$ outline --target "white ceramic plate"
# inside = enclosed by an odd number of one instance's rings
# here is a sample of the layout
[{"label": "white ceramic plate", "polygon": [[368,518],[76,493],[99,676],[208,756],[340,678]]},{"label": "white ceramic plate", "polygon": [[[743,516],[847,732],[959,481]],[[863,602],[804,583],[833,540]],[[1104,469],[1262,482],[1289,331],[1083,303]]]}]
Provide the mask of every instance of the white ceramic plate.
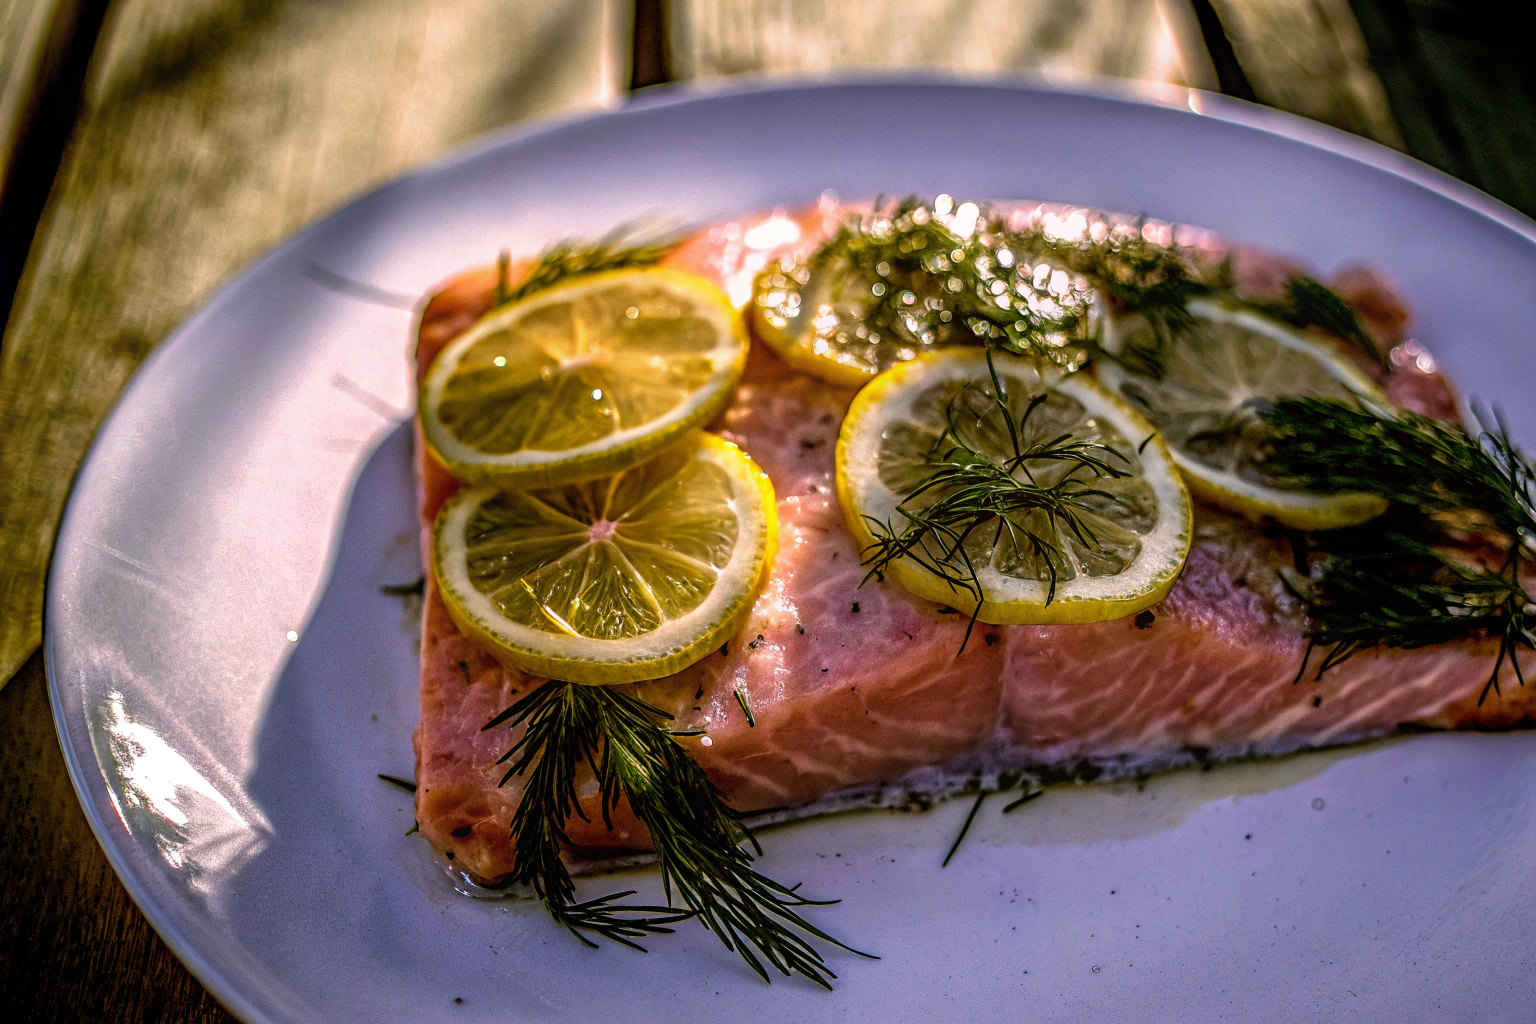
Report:
[{"label": "white ceramic plate", "polygon": [[927,815],[863,813],[768,833],[767,872],[844,903],[815,913],[816,921],[884,960],[830,956],[841,981],[832,995],[791,979],[766,986],[699,928],[653,942],[650,955],[580,948],[533,904],[457,896],[409,826],[410,801],[374,773],[411,774],[417,658],[407,609],[378,588],[419,576],[409,451],[411,302],[437,281],[508,246],[521,251],[658,212],[697,223],[818,196],[924,193],[1055,199],[1195,223],[1331,266],[1362,259],[1387,270],[1417,303],[1419,335],[1471,397],[1503,403],[1517,436],[1536,444],[1536,353],[1528,333],[1536,299],[1536,225],[1405,157],[1306,122],[1200,93],[1175,92],[1154,100],[1016,85],[868,81],[676,95],[621,111],[497,138],[382,189],[297,236],[240,277],[160,348],[111,414],[81,472],[58,542],[47,599],[47,660],[58,729],[84,809],[127,888],[174,950],[226,1005],[248,1021],[821,1020],[1532,1020],[1536,1004],[1529,952],[1536,947],[1536,736],[1425,736],[1355,752],[1170,777],[1146,786],[1061,789],[1006,819],[993,801],[949,869],[939,863],[967,808],[955,802]]}]

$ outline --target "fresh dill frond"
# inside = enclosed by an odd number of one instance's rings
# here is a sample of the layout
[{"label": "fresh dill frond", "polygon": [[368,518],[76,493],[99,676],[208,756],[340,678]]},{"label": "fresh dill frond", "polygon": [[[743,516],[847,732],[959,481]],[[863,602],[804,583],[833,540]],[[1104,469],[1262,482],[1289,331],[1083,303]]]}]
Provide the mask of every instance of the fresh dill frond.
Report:
[{"label": "fresh dill frond", "polygon": [[[1074,366],[1079,360],[1075,346],[1089,338],[1092,295],[1082,283],[1069,281],[1059,268],[1022,259],[1003,220],[976,206],[974,222],[961,225],[959,215],[914,196],[889,204],[878,202],[870,213],[850,217],[798,267],[771,263],[759,281],[759,290],[781,297],[808,285],[814,292],[803,299],[831,309],[837,318],[835,345],[891,343],[914,352],[942,344],[979,343]],[[789,302],[796,307],[803,298],[797,294]]]},{"label": "fresh dill frond", "polygon": [[746,842],[760,855],[761,849],[738,815],[725,805],[711,780],[657,720],[671,716],[631,695],[609,687],[581,687],[592,692],[606,742],[600,775],[605,811],[623,798],[650,832],[670,903],[674,889],[684,905],[729,948],[738,953],[765,981],[770,979],[763,961],[785,975],[798,974],[828,989],[835,975],[826,967],[820,954],[797,930],[852,952],[859,953],[804,920],[796,910],[836,902],[811,900],[753,870]]},{"label": "fresh dill frond", "polygon": [[1483,634],[1500,638],[1499,654],[1479,701],[1499,689],[1500,672],[1507,659],[1521,685],[1524,681],[1518,650],[1536,650],[1536,604],[1522,584],[1523,567],[1536,556],[1536,493],[1531,466],[1509,440],[1503,428],[1474,437],[1455,425],[1400,410],[1390,415],[1318,399],[1282,399],[1260,414],[1271,432],[1264,465],[1277,479],[1318,491],[1374,493],[1396,504],[1385,518],[1364,526],[1315,534],[1312,543],[1319,556],[1315,572],[1295,585],[1308,608],[1311,645],[1326,648],[1318,676],[1361,650],[1379,645],[1414,648]]},{"label": "fresh dill frond", "polygon": [[1254,309],[1296,328],[1317,327],[1348,342],[1382,368],[1387,366],[1384,355],[1365,332],[1353,307],[1333,289],[1309,276],[1291,276],[1280,299],[1266,301],[1239,293],[1229,258],[1207,267],[1178,244],[1148,241],[1141,221],[1115,222],[1106,219],[1069,238],[1053,235],[1040,224],[1015,234],[1015,247],[1051,257],[1099,287],[1117,309],[1141,314],[1152,328],[1149,339],[1111,357],[1146,376],[1161,377],[1162,351],[1175,333],[1192,323],[1187,304],[1194,298],[1213,295]]},{"label": "fresh dill frond", "polygon": [[525,276],[514,287],[509,280],[510,255],[504,251],[498,255],[496,299],[495,307],[518,301],[570,278],[607,271],[652,266],[664,259],[681,244],[679,239],[639,236],[630,227],[623,227],[595,241],[563,240],[546,249],[535,261]]},{"label": "fresh dill frond", "polygon": [[1312,398],[1288,398],[1275,401],[1260,413],[1271,434],[1263,465],[1273,477],[1311,490],[1370,493],[1433,514],[1473,511],[1488,516],[1494,529],[1522,539],[1529,548],[1536,536],[1536,476],[1501,428],[1474,438],[1455,424],[1405,411],[1385,415],[1371,408]]},{"label": "fresh dill frond", "polygon": [[[1066,564],[1060,538],[1068,534],[1089,550],[1100,545],[1083,513],[1103,514],[1105,504],[1119,507],[1121,499],[1094,485],[1094,481],[1130,476],[1130,465],[1124,456],[1110,446],[1063,433],[1027,443],[1030,418],[1048,398],[1047,392],[1033,396],[1016,419],[989,353],[990,385],[978,410],[965,408],[971,389],[958,393],[946,409],[946,429],[933,444],[925,459],[926,474],[896,508],[902,523],[865,517],[875,541],[862,555],[868,570],[863,582],[882,577],[889,563],[905,557],[972,598],[973,612],[960,650],[964,651],[984,597],[971,546],[972,536],[991,537],[988,551],[1007,540],[1015,552],[1029,552],[1034,563],[1043,568],[1048,585],[1046,604],[1054,600],[1058,579]],[[1011,450],[1001,461],[983,453],[977,437],[1000,423]],[[1044,462],[1067,466],[1050,484],[1039,483],[1036,474]]]},{"label": "fresh dill frond", "polygon": [[1317,280],[1296,275],[1287,282],[1283,298],[1277,301],[1251,303],[1259,310],[1296,328],[1315,326],[1349,343],[1384,370],[1389,365],[1384,354],[1365,332],[1353,307],[1335,291]]},{"label": "fresh dill frond", "polygon": [[[1281,300],[1263,301],[1238,294],[1230,260],[1210,261],[1174,242],[1153,241],[1144,219],[1118,219],[1084,210],[1063,222],[1044,219],[1020,227],[982,204],[939,205],[911,195],[893,203],[878,200],[870,212],[846,217],[834,233],[806,258],[774,261],[759,276],[755,290],[771,321],[782,323],[816,309],[818,340],[835,350],[884,345],[903,350],[901,360],[938,345],[979,343],[1077,368],[1099,332],[1093,291],[1101,292],[1114,312],[1140,314],[1153,328],[1142,342],[1111,356],[1138,373],[1160,378],[1164,348],[1193,321],[1187,303],[1201,296],[1219,296],[1264,312],[1296,327],[1315,326],[1341,337],[1380,363],[1383,356],[1365,333],[1353,308],[1331,288],[1309,277],[1292,277]],[[957,215],[965,206],[972,206],[975,218]]]},{"label": "fresh dill frond", "polygon": [[1188,322],[1187,302],[1217,289],[1229,271],[1225,266],[1217,269],[1217,283],[1206,281],[1180,246],[1153,242],[1144,237],[1142,220],[1134,220],[1122,223],[1103,222],[1099,231],[1086,226],[1083,232],[1067,238],[1036,225],[1010,234],[1015,245],[1031,253],[1050,256],[1068,269],[1088,278],[1118,306],[1145,315],[1155,323],[1171,326]]},{"label": "fresh dill frond", "polygon": [[742,710],[748,724],[749,728],[755,728],[756,722],[746,694],[744,690],[738,688],[733,690],[736,699]]},{"label": "fresh dill frond", "polygon": [[1389,527],[1379,523],[1326,533],[1326,555],[1316,580],[1303,584],[1312,626],[1309,635],[1312,645],[1327,650],[1318,669],[1319,676],[1363,649],[1381,645],[1410,649],[1461,639],[1479,633],[1500,638],[1500,651],[1479,702],[1499,689],[1499,675],[1507,658],[1521,686],[1525,681],[1517,655],[1520,647],[1536,651],[1532,599],[1518,581],[1520,558],[1513,548],[1508,561],[1490,568],[1461,557],[1426,520],[1409,511]]},{"label": "fresh dill frond", "polygon": [[592,688],[551,680],[519,700],[482,727],[487,730],[506,723],[511,728],[525,726],[524,734],[497,763],[512,762],[498,785],[504,785],[515,776],[526,775],[524,789],[511,825],[517,867],[506,883],[528,885],[545,903],[553,918],[589,947],[597,945],[586,936],[588,932],[643,951],[636,940],[647,935],[671,933],[669,926],[692,915],[669,907],[615,904],[628,893],[619,893],[580,903],[575,900],[575,886],[561,853],[569,843],[564,824],[574,813],[587,821],[576,790],[579,766],[584,762],[595,775],[600,773],[601,726],[592,701],[581,691]]},{"label": "fresh dill frond", "polygon": [[[526,773],[525,787],[512,827],[518,865],[512,881],[532,885],[557,919],[589,946],[588,931],[636,948],[642,935],[673,931],[668,925],[696,917],[767,981],[766,963],[785,975],[799,974],[829,989],[833,975],[815,948],[798,931],[848,949],[800,917],[796,909],[819,905],[751,869],[752,855],[741,845],[748,842],[760,853],[754,838],[664,723],[671,719],[664,712],[619,689],[551,681],[517,702],[485,727],[526,725],[525,734],[501,760],[513,762],[502,782]],[[650,833],[670,904],[674,891],[684,907],[629,906],[613,903],[630,892],[577,904],[573,884],[560,852],[569,842],[563,826],[573,813],[587,820],[576,793],[577,772],[584,763],[598,783],[604,821],[625,800]]]},{"label": "fresh dill frond", "polygon": [[1189,300],[1221,290],[1231,291],[1229,264],[1223,262],[1209,273],[1202,272],[1188,253],[1178,245],[1153,242],[1146,237],[1143,220],[1117,221],[1097,219],[1066,235],[1056,232],[1043,222],[1014,233],[1015,244],[1026,251],[1055,260],[1086,279],[1107,297],[1112,310],[1116,315],[1139,314],[1150,327],[1114,353],[1096,347],[1094,357],[1114,359],[1136,374],[1159,379],[1163,376],[1165,353],[1177,333],[1194,322],[1187,308]]},{"label": "fresh dill frond", "polygon": [[947,867],[966,837],[985,799],[996,791],[983,788],[978,793],[968,813],[960,830],[941,863],[941,867]]}]

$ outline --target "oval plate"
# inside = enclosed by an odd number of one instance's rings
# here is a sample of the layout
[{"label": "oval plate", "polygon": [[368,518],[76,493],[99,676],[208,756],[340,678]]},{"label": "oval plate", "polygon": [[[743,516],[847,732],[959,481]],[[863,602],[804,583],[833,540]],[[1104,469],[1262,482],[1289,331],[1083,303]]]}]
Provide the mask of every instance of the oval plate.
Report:
[{"label": "oval plate", "polygon": [[[238,278],[162,345],[124,393],[82,469],[58,539],[46,604],[46,662],[62,744],[88,818],[130,893],[171,947],[224,1004],[249,1021],[675,1019],[716,1014],[791,1021],[1407,1018],[1434,1006],[1461,1019],[1531,1019],[1536,996],[1521,954],[1535,939],[1536,745],[1531,736],[1437,736],[1126,786],[1059,788],[1017,815],[988,806],[950,867],[939,865],[967,809],[957,801],[926,815],[856,814],[767,833],[767,873],[819,897],[843,897],[815,920],[883,961],[832,955],[837,992],[786,979],[768,987],[694,926],[651,943],[652,953],[582,948],[533,904],[458,896],[411,826],[410,798],[374,775],[411,775],[417,663],[410,608],[379,588],[420,576],[410,456],[410,310],[415,298],[457,270],[659,212],[692,224],[813,199],[826,188],[847,197],[915,193],[1064,200],[1196,224],[1330,267],[1367,260],[1396,278],[1417,307],[1419,335],[1470,397],[1502,404],[1516,436],[1536,442],[1536,350],[1526,337],[1536,300],[1536,226],[1467,187],[1381,147],[1272,111],[1182,89],[1154,96],[910,79],[672,92],[620,111],[500,137],[381,189],[298,235]],[[658,894],[654,871],[587,883]]]}]

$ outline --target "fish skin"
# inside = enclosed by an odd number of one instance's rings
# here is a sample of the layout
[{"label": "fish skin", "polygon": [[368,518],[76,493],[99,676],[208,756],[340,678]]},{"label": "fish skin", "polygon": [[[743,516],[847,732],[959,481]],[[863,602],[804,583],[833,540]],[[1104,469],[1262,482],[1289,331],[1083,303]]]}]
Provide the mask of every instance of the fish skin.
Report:
[{"label": "fish skin", "polygon": [[[741,631],[720,651],[670,678],[637,685],[630,691],[673,715],[678,729],[708,729],[710,747],[696,737],[679,739],[735,808],[745,812],[804,805],[848,786],[897,780],[912,770],[937,765],[1024,767],[1051,772],[1170,764],[1353,742],[1406,728],[1497,729],[1530,726],[1536,718],[1536,688],[1513,688],[1478,704],[1497,647],[1492,641],[1362,652],[1319,678],[1296,678],[1306,647],[1302,609],[1279,578],[1293,558],[1286,534],[1197,504],[1196,535],[1183,576],[1151,615],[1076,626],[978,626],[961,654],[966,619],[864,574],[832,489],[836,433],[853,392],[788,370],[764,345],[754,345],[738,395],[711,428],[750,452],[775,484],[780,526],[779,552],[771,578]],[[491,718],[542,682],[500,663],[454,627],[429,573],[424,605],[416,815],[422,834],[474,880],[498,880],[515,866],[509,831],[523,784],[495,763],[517,737],[505,728],[481,731]],[[836,209],[794,214],[801,241],[755,252],[741,240],[761,218],[717,225],[686,242],[667,262],[718,281],[739,303],[755,269],[789,247],[809,244],[835,224]],[[449,281],[421,308],[417,372],[423,373],[437,351],[487,310],[494,299],[495,271],[485,267]],[[1408,309],[1387,281],[1367,268],[1349,268],[1334,279],[1383,351],[1407,339]],[[591,778],[585,777],[581,816],[566,823],[573,851],[587,858],[648,848],[648,836],[623,804],[604,825]],[[1365,362],[1396,400],[1426,414],[1451,417],[1457,406],[1443,378],[1406,360],[1387,374]],[[425,559],[434,515],[459,483],[427,453],[417,434],[417,466]],[[1233,255],[1238,284],[1257,293],[1277,290],[1301,266],[1246,247]],[[1198,231],[1187,239],[1220,254],[1220,240]],[[756,725],[747,723],[736,694],[749,701]]]}]

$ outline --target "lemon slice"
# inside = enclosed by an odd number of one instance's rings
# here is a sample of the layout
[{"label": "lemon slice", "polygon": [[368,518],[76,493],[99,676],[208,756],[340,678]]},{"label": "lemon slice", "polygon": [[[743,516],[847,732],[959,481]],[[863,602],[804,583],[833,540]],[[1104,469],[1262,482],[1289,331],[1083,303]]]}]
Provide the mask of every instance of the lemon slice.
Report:
[{"label": "lemon slice", "polygon": [[437,355],[424,382],[418,405],[425,440],[445,467],[464,480],[496,479],[509,486],[544,486],[609,474],[637,464],[709,420],[727,404],[744,367],[747,345],[745,332],[727,297],[708,281],[667,269],[645,268],[600,273],[571,280],[489,313]]},{"label": "lemon slice", "polygon": [[957,237],[935,221],[897,218],[892,235],[875,234],[887,247],[923,264],[922,269],[902,268],[882,259],[871,272],[836,254],[819,263],[815,257],[781,258],[758,275],[748,313],[754,333],[792,367],[836,384],[860,387],[880,372],[923,353],[956,344],[976,344],[981,336],[1004,337],[1003,323],[1028,337],[1028,344],[1062,363],[1081,362],[1079,345],[1088,337],[1099,313],[1088,281],[1052,262],[1008,250],[1001,241],[981,242]]},{"label": "lemon slice", "polygon": [[940,339],[936,330],[927,341],[873,333],[863,322],[873,286],[890,287],[886,283],[838,265],[813,273],[808,261],[785,261],[770,267],[758,277],[748,313],[754,333],[793,368],[839,385],[859,388],[881,371],[938,346]]},{"label": "lemon slice", "polygon": [[434,571],[447,608],[460,628],[507,662],[533,675],[597,684],[630,682],[667,676],[695,662],[729,638],[747,614],[771,566],[778,538],[773,488],[766,474],[740,449],[714,435],[696,432],[646,463],[614,475],[555,488],[514,491],[486,483],[461,490],[439,511],[433,533]]},{"label": "lemon slice", "polygon": [[[868,555],[878,536],[908,524],[902,510],[930,512],[946,491],[920,488],[934,473],[929,453],[949,451],[953,438],[996,467],[1012,460],[1011,478],[1069,495],[1077,526],[1036,508],[977,518],[964,542],[983,599],[978,609],[974,595],[932,571],[937,546],[929,544],[918,559],[902,554],[882,570],[917,596],[971,611],[988,623],[1084,623],[1122,617],[1157,603],[1170,591],[1182,568],[1191,542],[1191,502],[1169,453],[1147,422],[1083,373],[1062,376],[1026,359],[995,353],[992,359],[1007,402],[997,403],[985,350],[955,348],[922,356],[882,374],[856,396],[841,429],[836,454],[837,489],[849,527]],[[1014,453],[1055,449],[1074,442],[1092,442],[1091,453],[1123,475],[1097,475],[1068,458],[1016,458]]]},{"label": "lemon slice", "polygon": [[[1269,518],[1296,529],[1329,529],[1362,523],[1385,511],[1386,501],[1373,495],[1288,489],[1265,473],[1262,456],[1266,431],[1258,415],[1269,401],[1283,397],[1315,397],[1353,403],[1359,399],[1386,408],[1386,401],[1372,380],[1341,356],[1290,327],[1248,310],[1198,298],[1187,305],[1194,321],[1159,347],[1145,321],[1135,316],[1116,319],[1105,325],[1104,348],[1114,358],[1096,360],[1095,372],[1104,385],[1127,401],[1161,432],[1195,496],[1251,518]],[[1152,362],[1136,356],[1154,352]]]}]

